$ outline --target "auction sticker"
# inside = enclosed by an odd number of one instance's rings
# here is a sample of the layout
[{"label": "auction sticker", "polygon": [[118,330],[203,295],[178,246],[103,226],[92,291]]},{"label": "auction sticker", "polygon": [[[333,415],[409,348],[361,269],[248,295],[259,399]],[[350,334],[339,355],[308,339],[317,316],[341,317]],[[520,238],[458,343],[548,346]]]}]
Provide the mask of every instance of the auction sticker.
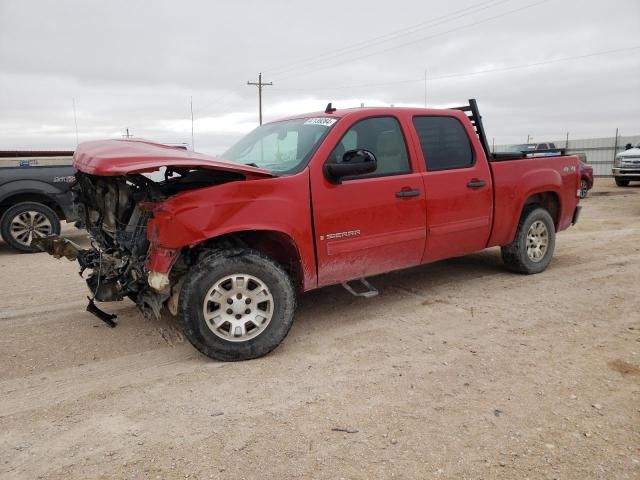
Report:
[{"label": "auction sticker", "polygon": [[304,123],[306,125],[320,125],[324,126],[329,127],[336,123],[337,119],[325,117],[318,117],[316,118],[311,118],[307,119]]}]

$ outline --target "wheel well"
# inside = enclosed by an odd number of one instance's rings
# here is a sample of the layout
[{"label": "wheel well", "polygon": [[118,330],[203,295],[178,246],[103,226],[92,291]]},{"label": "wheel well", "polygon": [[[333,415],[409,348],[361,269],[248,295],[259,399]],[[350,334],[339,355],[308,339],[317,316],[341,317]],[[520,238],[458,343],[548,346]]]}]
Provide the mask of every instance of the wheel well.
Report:
[{"label": "wheel well", "polygon": [[253,230],[232,233],[211,239],[204,243],[201,247],[208,248],[222,248],[241,247],[250,248],[258,251],[266,255],[282,266],[290,277],[295,287],[299,291],[303,291],[304,287],[304,275],[302,267],[301,260],[298,250],[293,240],[287,235],[283,233],[274,231]]},{"label": "wheel well", "polygon": [[36,193],[19,193],[5,198],[0,203],[0,217],[9,208],[19,203],[30,202],[35,202],[43,204],[52,209],[60,219],[64,220],[65,216],[63,211],[56,201],[45,195]]},{"label": "wheel well", "polygon": [[555,228],[558,229],[559,216],[560,210],[560,202],[558,196],[555,192],[542,192],[530,196],[526,201],[523,208],[535,205],[546,209],[553,219]]}]

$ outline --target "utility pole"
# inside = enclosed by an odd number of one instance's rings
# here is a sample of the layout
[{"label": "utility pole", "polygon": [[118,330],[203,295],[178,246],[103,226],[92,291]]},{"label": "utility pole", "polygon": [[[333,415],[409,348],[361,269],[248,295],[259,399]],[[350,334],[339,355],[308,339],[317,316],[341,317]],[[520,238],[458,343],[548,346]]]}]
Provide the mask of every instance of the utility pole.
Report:
[{"label": "utility pole", "polygon": [[190,100],[191,121],[191,148],[194,152],[195,150],[194,137],[194,125],[193,104],[193,98],[191,95]]},{"label": "utility pole", "polygon": [[271,82],[265,83],[267,82],[262,82],[262,77],[261,73],[259,73],[258,82],[253,82],[247,81],[247,85],[253,85],[258,87],[259,105],[259,124],[262,125],[262,88],[265,86],[270,86],[274,84]]},{"label": "utility pole", "polygon": [[76,148],[79,143],[78,127],[77,120],[76,106],[75,99],[76,98],[72,97],[73,110],[75,127],[76,143]]},{"label": "utility pole", "polygon": [[126,129],[126,133],[122,135],[123,137],[128,139],[129,138],[133,137],[133,134],[130,134],[128,126]]},{"label": "utility pole", "polygon": [[424,72],[424,106],[426,109],[427,105],[427,69],[425,69]]}]

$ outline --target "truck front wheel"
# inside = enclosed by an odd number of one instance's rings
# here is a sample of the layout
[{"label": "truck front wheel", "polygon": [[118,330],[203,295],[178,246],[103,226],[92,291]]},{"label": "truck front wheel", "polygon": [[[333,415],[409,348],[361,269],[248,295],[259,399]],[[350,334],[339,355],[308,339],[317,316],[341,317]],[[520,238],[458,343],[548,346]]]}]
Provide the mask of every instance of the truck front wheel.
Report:
[{"label": "truck front wheel", "polygon": [[0,220],[0,231],[4,240],[12,247],[17,250],[22,252],[33,253],[31,242],[33,238],[54,234],[59,234],[61,227],[59,218],[53,210],[47,206],[43,204],[35,202],[23,202],[12,206],[6,211]]},{"label": "truck front wheel", "polygon": [[547,267],[551,260],[555,246],[555,229],[552,217],[546,209],[539,207],[527,207],[521,217],[516,235],[512,243],[502,247],[501,251],[503,262],[508,269],[517,273],[528,274],[534,274],[544,271]]},{"label": "truck front wheel", "polygon": [[257,251],[245,249],[215,251],[191,269],[182,286],[179,302],[179,318],[185,335],[197,350],[211,358],[223,361],[235,361],[252,359],[265,355],[274,349],[283,341],[292,325],[296,302],[295,292],[290,279],[282,267]]}]

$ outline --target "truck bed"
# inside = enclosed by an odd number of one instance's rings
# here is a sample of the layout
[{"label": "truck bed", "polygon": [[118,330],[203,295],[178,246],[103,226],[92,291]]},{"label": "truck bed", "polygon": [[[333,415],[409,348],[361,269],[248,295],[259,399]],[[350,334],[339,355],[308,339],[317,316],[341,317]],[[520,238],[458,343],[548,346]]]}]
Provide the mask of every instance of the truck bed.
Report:
[{"label": "truck bed", "polygon": [[513,239],[524,201],[539,192],[555,192],[558,207],[556,226],[556,232],[570,227],[578,200],[576,192],[580,189],[576,181],[576,172],[578,168],[578,156],[561,156],[535,157],[521,158],[489,162],[490,169],[492,174],[494,194],[494,225],[489,242],[489,246],[509,244]]}]

